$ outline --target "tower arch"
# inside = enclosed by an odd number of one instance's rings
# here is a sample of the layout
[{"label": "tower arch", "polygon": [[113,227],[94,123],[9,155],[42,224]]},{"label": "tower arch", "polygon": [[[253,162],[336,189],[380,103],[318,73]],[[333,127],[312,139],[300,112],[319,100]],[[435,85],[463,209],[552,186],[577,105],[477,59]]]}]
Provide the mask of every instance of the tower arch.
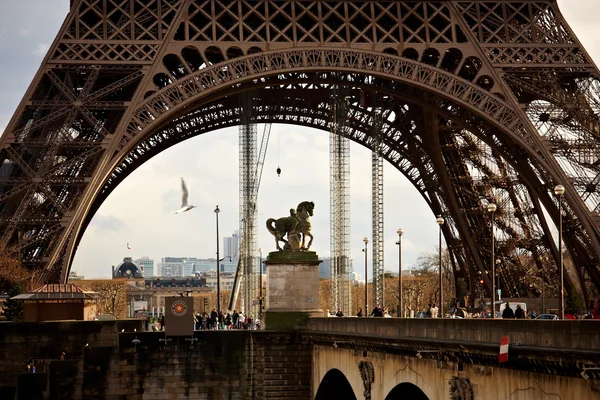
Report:
[{"label": "tower arch", "polygon": [[[558,220],[558,200],[549,194],[557,182],[567,186],[564,208],[565,242],[574,265],[570,278],[599,288],[599,228],[596,220],[600,202],[596,189],[600,155],[596,154],[598,118],[587,100],[599,92],[599,74],[551,0],[540,0],[530,7],[518,7],[519,0],[503,2],[501,7],[490,2],[330,2],[268,1],[258,4],[242,0],[239,6],[208,0],[222,11],[213,16],[196,0],[162,0],[149,4],[141,0],[129,0],[129,7],[122,7],[123,1],[106,0],[106,10],[97,11],[92,0],[73,0],[72,10],[17,112],[1,138],[2,175],[0,185],[0,251],[22,259],[31,270],[43,270],[48,281],[65,279],[78,241],[95,206],[122,176],[159,145],[150,143],[160,135],[176,138],[170,130],[197,109],[212,107],[214,113],[235,110],[233,106],[219,107],[219,101],[243,92],[249,85],[286,87],[301,90],[303,85],[322,86],[332,72],[344,77],[347,87],[373,87],[399,99],[393,114],[405,116],[389,123],[388,159],[411,166],[403,169],[416,185],[434,186],[423,194],[450,222],[443,230],[450,248],[459,249],[463,240],[470,249],[468,258],[487,260],[484,245],[469,237],[488,230],[484,214],[472,201],[478,196],[501,203],[497,226],[503,234],[498,254],[512,267],[526,260],[523,270],[556,269],[557,251],[550,226]],[[349,135],[369,146],[367,130],[357,121]],[[303,100],[316,115],[321,111],[319,101]],[[264,116],[280,122],[284,109]],[[353,115],[368,115],[366,106],[359,104]],[[323,128],[329,118],[324,110],[322,120],[310,123]],[[403,132],[411,132],[416,142],[410,147]],[[483,270],[485,261],[477,261],[468,268]],[[504,29],[486,30],[488,24],[504,24]],[[298,108],[296,120],[310,117]],[[519,285],[508,282],[502,285],[520,290]],[[464,261],[455,257],[455,269]],[[574,111],[573,104],[584,104]]]}]

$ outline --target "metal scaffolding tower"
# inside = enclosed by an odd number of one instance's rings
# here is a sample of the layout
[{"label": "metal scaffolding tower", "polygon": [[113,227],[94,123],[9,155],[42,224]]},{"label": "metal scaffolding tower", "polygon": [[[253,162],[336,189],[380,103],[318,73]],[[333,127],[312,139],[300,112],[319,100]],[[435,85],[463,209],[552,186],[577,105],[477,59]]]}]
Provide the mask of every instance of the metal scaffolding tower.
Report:
[{"label": "metal scaffolding tower", "polygon": [[349,199],[350,181],[350,152],[349,141],[342,133],[346,117],[346,100],[337,87],[334,87],[330,103],[334,121],[332,130],[330,134],[330,215],[331,219],[330,226],[330,235],[331,276],[330,280],[331,298],[331,309],[336,311],[339,307],[348,315],[352,314],[351,304],[352,306],[351,277],[352,269],[350,255],[350,203]]},{"label": "metal scaffolding tower", "polygon": [[[245,204],[257,204],[259,187],[261,182],[262,173],[272,125],[271,123],[265,123],[255,170],[255,174],[251,182],[243,187],[250,187],[250,193],[249,200]],[[248,278],[244,280],[245,272],[244,266],[248,264],[247,262],[242,263],[242,259],[247,260],[250,258],[254,263],[258,263],[258,268],[263,268],[260,264],[260,260],[252,260],[252,256],[256,253],[254,249],[250,249],[248,253],[251,257],[240,257],[239,259],[230,299],[229,308],[231,310],[235,309],[235,305],[237,302],[239,290],[242,281],[249,282]],[[242,253],[242,246],[247,247],[248,243],[244,242],[244,237],[240,237],[240,247],[239,252]],[[260,315],[260,302],[256,303],[253,299],[251,302],[252,306],[256,306],[256,310]],[[256,284],[255,289],[261,284],[256,278],[256,269],[254,269],[255,273],[253,279]],[[243,295],[242,300],[243,305],[248,304]],[[255,225],[255,238],[258,238],[256,224]],[[254,247],[255,249],[257,240],[254,240]],[[243,224],[242,219],[240,219],[240,225]],[[240,191],[240,197],[242,197],[242,191]],[[255,206],[255,214],[258,212]]]},{"label": "metal scaffolding tower", "polygon": [[373,281],[372,285],[373,295],[373,305],[378,305],[384,306],[384,221],[383,198],[383,158],[375,149],[372,153],[372,253],[373,251],[372,259]]},{"label": "metal scaffolding tower", "polygon": [[251,91],[246,91],[242,97],[241,112],[242,123],[239,130],[239,205],[240,227],[240,258],[238,271],[242,276],[239,282],[242,290],[241,309],[246,314],[258,315],[257,288],[257,232],[257,196],[255,196],[257,161],[257,131],[255,122],[253,118],[253,95]]},{"label": "metal scaffolding tower", "polygon": [[372,302],[374,306],[378,304],[384,307],[384,229],[383,164],[383,158],[381,155],[380,147],[382,140],[382,131],[384,116],[381,102],[375,97],[375,103],[372,112],[374,120],[372,124],[372,135],[373,139],[372,158],[372,267],[373,275],[372,292],[373,298]]}]

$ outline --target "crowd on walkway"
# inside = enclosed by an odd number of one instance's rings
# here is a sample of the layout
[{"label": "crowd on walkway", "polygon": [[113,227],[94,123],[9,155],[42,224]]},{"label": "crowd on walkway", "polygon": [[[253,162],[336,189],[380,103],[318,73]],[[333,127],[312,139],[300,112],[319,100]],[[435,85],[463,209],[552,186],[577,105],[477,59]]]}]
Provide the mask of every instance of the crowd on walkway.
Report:
[{"label": "crowd on walkway", "polygon": [[[368,316],[371,317],[379,317],[390,318],[392,317],[389,312],[389,309],[378,304],[374,308],[369,315],[365,315],[361,307],[355,316],[360,317]],[[325,317],[342,317],[345,315],[340,307],[335,314],[330,313],[330,310],[326,310]]]},{"label": "crowd on walkway", "polygon": [[260,329],[260,320],[244,314],[233,309],[233,313],[227,312],[224,314],[222,311],[218,312],[214,309],[209,313],[197,313],[194,317],[194,329],[198,331],[203,330],[231,330],[235,329],[252,330]]},{"label": "crowd on walkway", "polygon": [[[224,313],[213,308],[214,309],[210,312],[195,313],[193,321],[195,331],[212,330],[232,330],[236,329],[245,330],[260,330],[260,320],[251,316],[244,315],[242,311],[238,312],[234,309],[232,313],[228,312]],[[152,326],[152,330],[157,331],[163,331],[165,328],[165,316],[161,315],[156,324]]]},{"label": "crowd on walkway", "polygon": [[[451,307],[449,311],[445,313],[445,318],[481,318],[514,319],[535,319],[540,315],[534,310],[529,312],[520,304],[516,304],[507,302],[501,305],[500,310],[495,310],[495,315],[492,315],[492,311],[487,307],[477,311],[472,309],[469,312],[466,308]],[[594,310],[583,313],[565,313],[565,319],[600,319],[600,300],[596,300]],[[430,303],[425,310],[416,312],[410,311],[410,318],[441,318],[438,308],[435,303]],[[361,307],[357,312],[356,317],[392,317],[387,307],[383,307],[378,304],[369,314],[365,314]],[[344,317],[344,311],[339,307],[336,313],[331,313],[330,310],[326,310],[324,317]],[[555,314],[544,314],[539,318],[546,319],[559,319]]]}]

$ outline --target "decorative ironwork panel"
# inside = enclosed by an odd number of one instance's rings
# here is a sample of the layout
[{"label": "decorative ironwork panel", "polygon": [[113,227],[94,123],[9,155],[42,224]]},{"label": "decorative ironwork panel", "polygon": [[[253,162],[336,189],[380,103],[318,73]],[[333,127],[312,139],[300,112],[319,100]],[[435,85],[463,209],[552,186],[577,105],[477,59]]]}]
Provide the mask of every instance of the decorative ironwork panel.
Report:
[{"label": "decorative ironwork panel", "polygon": [[466,43],[466,37],[446,2],[401,1],[382,2],[370,1],[306,1],[302,0],[290,1],[238,1],[209,0],[189,2],[188,15],[181,24],[176,39],[181,41],[259,43],[289,43],[295,45],[320,43],[325,44],[387,44],[391,45],[409,43]]}]

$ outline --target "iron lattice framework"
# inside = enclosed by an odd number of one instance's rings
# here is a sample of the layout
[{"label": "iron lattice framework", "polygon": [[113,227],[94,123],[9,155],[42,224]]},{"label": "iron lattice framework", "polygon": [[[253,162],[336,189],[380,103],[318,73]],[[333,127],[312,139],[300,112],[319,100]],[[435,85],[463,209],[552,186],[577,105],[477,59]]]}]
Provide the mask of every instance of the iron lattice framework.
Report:
[{"label": "iron lattice framework", "polygon": [[[375,306],[379,305],[383,308],[385,305],[384,292],[385,294],[384,263],[384,177],[383,172],[384,164],[380,149],[383,139],[383,134],[382,129],[385,116],[382,113],[384,102],[382,97],[376,93],[371,99],[372,112],[374,116],[371,135],[373,139],[372,144],[372,189],[371,193],[372,213],[372,269],[373,273],[372,286],[372,304]],[[368,106],[370,102],[362,102],[361,106]]]},{"label": "iron lattice framework", "polygon": [[[384,206],[383,191],[384,187],[383,182],[383,159],[376,149],[372,153],[372,262],[373,278],[372,282],[373,298],[372,302],[374,306],[378,304],[382,307],[384,306],[384,213],[383,204]],[[378,146],[377,140],[374,146]],[[380,118],[376,117],[376,121]]]},{"label": "iron lattice framework", "polygon": [[[502,290],[507,296],[535,294],[544,278],[548,295],[556,294],[558,253],[554,231],[559,219],[558,199],[551,192],[555,184],[564,184],[563,218],[567,288],[580,290],[588,298],[600,289],[600,194],[597,187],[600,180],[600,73],[564,20],[553,0],[453,1],[368,1],[74,0],[68,17],[0,141],[0,254],[21,260],[42,281],[65,282],[76,247],[97,208],[126,176],[154,155],[191,136],[243,123],[240,96],[251,89],[255,94],[254,115],[258,122],[287,122],[331,131],[333,118],[328,102],[332,86],[343,87],[351,99],[373,91],[390,97],[390,118],[383,121],[379,154],[411,181],[433,213],[445,217],[443,232],[456,278],[465,278],[473,287],[479,271],[490,288],[489,270],[491,229],[481,199],[496,202],[495,232]],[[342,135],[372,149],[374,115],[358,101],[349,101]]]},{"label": "iron lattice framework", "polygon": [[241,305],[243,312],[254,316],[258,315],[257,290],[257,275],[258,271],[256,263],[257,245],[257,217],[258,213],[257,200],[257,183],[256,179],[257,161],[257,130],[254,121],[254,100],[252,92],[243,92],[241,108],[242,123],[239,130],[239,197],[240,235],[240,266],[239,271],[243,275],[239,285],[242,290]]},{"label": "iron lattice framework", "polygon": [[344,126],[347,114],[345,92],[335,85],[330,100],[331,114],[333,118],[330,136],[330,222],[330,287],[331,309],[335,311],[340,307],[346,315],[351,315],[352,306],[351,291],[351,276],[352,268],[351,263],[350,240],[351,236],[350,223],[350,142],[343,134]]}]

